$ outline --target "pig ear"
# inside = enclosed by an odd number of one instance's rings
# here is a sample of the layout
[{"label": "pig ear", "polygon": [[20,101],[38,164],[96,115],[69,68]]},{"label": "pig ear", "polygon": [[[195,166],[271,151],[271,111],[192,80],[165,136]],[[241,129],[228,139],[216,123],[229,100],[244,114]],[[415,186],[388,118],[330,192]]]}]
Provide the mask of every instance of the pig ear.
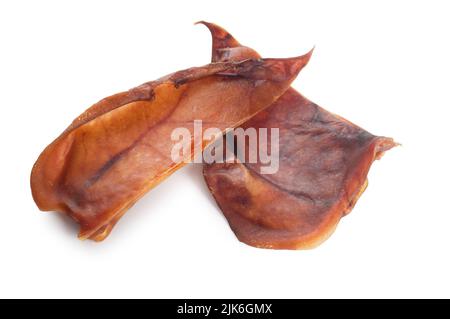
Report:
[{"label": "pig ear", "polygon": [[227,31],[221,27],[213,23],[202,21],[200,21],[195,24],[202,24],[206,26],[210,31],[212,36],[212,62],[237,61],[252,58],[260,58],[259,54],[252,49],[242,45]]}]

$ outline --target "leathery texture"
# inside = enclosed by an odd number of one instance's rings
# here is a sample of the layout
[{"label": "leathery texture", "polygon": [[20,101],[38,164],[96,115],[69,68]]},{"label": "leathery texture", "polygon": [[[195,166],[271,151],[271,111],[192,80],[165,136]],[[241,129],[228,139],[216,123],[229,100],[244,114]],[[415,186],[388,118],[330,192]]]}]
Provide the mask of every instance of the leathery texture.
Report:
[{"label": "leathery texture", "polygon": [[[260,174],[261,163],[242,163],[244,162],[204,164],[204,177],[210,190],[232,229],[240,241],[255,247],[278,249],[305,249],[317,246],[331,235],[341,218],[349,213],[367,186],[367,175],[372,162],[380,157],[384,152],[397,145],[391,138],[375,136],[352,123],[327,111],[304,97],[291,87],[273,104],[243,124],[241,128],[279,128],[279,170],[274,174]],[[240,61],[249,58],[259,58],[258,53],[249,47],[243,46],[224,29],[212,23],[200,22],[208,26],[213,38],[212,61]],[[258,140],[258,147],[269,147],[264,140]],[[249,153],[247,148],[243,153]]]},{"label": "leathery texture", "polygon": [[[236,62],[220,62],[181,71],[106,98],[95,104],[83,113],[57,138],[41,153],[32,170],[31,183],[33,197],[40,210],[63,212],[80,224],[79,238],[100,241],[106,237],[119,219],[139,198],[184,164],[172,161],[171,150],[175,143],[171,139],[171,133],[177,127],[187,127],[193,136],[193,120],[203,120],[203,131],[213,126],[223,131],[241,124],[271,104],[286,91],[300,70],[307,63],[310,54],[295,58],[281,59],[252,59]],[[189,142],[190,156],[195,156],[194,138]],[[198,146],[200,151],[215,139]]]}]

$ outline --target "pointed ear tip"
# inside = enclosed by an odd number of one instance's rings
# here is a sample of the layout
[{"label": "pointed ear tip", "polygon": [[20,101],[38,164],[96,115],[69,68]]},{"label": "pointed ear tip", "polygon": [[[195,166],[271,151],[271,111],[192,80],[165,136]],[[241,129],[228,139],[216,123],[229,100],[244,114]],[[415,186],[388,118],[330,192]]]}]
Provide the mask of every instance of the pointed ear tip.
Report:
[{"label": "pointed ear tip", "polygon": [[203,20],[200,20],[196,22],[195,21],[194,25],[203,25],[207,27],[211,32],[216,28],[218,28],[218,26],[213,23]]},{"label": "pointed ear tip", "polygon": [[307,62],[309,61],[315,49],[315,45],[314,45],[311,50],[304,55],[302,56],[306,61]]},{"label": "pointed ear tip", "polygon": [[225,29],[218,25],[214,23],[202,20],[195,22],[194,25],[202,24],[208,28],[212,34],[228,33]]},{"label": "pointed ear tip", "polygon": [[315,47],[315,45],[310,51],[303,55],[299,56],[295,58],[293,58],[297,61],[296,63],[298,66],[302,68],[308,64],[314,51]]},{"label": "pointed ear tip", "polygon": [[214,35],[216,32],[222,28],[218,26],[213,23],[202,20],[199,21],[195,22],[194,25],[203,25],[208,28],[210,32]]}]

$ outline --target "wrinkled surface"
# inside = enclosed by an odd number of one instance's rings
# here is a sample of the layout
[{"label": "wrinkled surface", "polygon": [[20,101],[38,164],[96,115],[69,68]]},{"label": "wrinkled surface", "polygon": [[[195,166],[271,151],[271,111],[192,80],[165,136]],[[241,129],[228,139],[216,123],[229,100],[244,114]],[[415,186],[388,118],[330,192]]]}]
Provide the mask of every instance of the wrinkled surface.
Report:
[{"label": "wrinkled surface", "polygon": [[[204,176],[210,190],[239,240],[255,247],[282,249],[299,249],[315,247],[330,236],[342,216],[348,214],[367,185],[367,175],[372,162],[396,144],[391,138],[378,137],[347,121],[326,111],[290,88],[275,103],[240,126],[244,128],[280,128],[279,151],[280,160],[278,173],[272,174],[260,175],[261,163],[217,163],[204,166]],[[225,30],[213,24],[204,23],[211,31],[213,38],[213,61],[241,60],[250,57],[254,58],[259,56],[254,50],[242,46]],[[259,147],[267,141],[259,140]]]},{"label": "wrinkled surface", "polygon": [[[176,142],[171,140],[172,129],[185,126],[193,135],[193,120],[203,120],[203,131],[212,126],[224,130],[238,125],[269,105],[285,91],[300,70],[307,62],[309,55],[296,58],[252,60],[236,63],[217,63],[181,71],[122,93],[106,98],[95,104],[78,117],[61,135],[42,152],[32,170],[31,183],[33,198],[41,210],[50,210],[66,213],[80,224],[79,237],[83,239],[103,240],[122,215],[142,196],[183,164],[172,162],[171,150]],[[190,157],[194,155],[193,141],[189,140]],[[197,148],[201,150],[209,143],[205,142]]]}]

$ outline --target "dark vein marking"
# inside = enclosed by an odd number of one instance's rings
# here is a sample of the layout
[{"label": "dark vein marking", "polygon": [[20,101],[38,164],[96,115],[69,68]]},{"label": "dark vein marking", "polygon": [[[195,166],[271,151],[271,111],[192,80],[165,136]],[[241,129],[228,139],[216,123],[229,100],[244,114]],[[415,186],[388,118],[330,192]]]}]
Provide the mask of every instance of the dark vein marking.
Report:
[{"label": "dark vein marking", "polygon": [[242,163],[252,174],[273,186],[279,190],[297,198],[301,197],[302,198],[306,199],[314,204],[315,204],[315,199],[310,195],[304,192],[294,191],[285,188],[277,184],[261,174],[257,173],[252,167],[247,164],[249,163]]},{"label": "dark vein marking", "polygon": [[147,131],[142,134],[130,145],[113,156],[92,176],[86,181],[84,187],[88,188],[97,182],[106,172],[112,168],[114,164],[120,160],[135,147],[148,131]]},{"label": "dark vein marking", "polygon": [[109,160],[91,177],[86,181],[85,185],[86,189],[96,183],[99,179],[119,161],[126,155],[140,142],[141,142],[148,133],[168,119],[175,111],[183,96],[182,95],[176,104],[172,108],[168,114],[162,118],[156,123],[154,125],[150,126],[141,134],[127,147],[122,150],[116,154]]}]

